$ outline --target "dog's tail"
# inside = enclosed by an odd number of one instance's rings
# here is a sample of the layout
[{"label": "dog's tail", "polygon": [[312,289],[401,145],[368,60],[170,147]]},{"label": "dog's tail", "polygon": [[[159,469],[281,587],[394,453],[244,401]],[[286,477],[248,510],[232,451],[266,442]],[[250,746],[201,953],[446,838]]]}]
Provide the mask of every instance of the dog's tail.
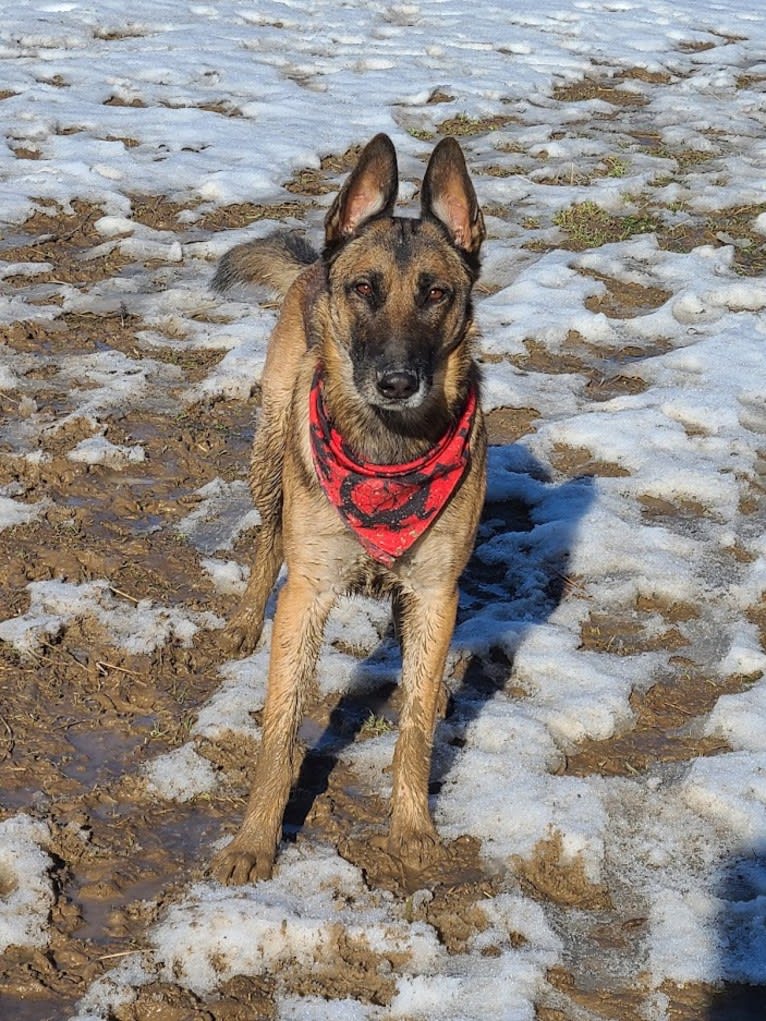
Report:
[{"label": "dog's tail", "polygon": [[218,265],[211,285],[217,291],[225,291],[237,285],[259,284],[264,285],[284,296],[292,283],[303,270],[317,259],[318,255],[304,236],[296,232],[280,231],[268,237],[243,243],[234,247],[223,255]]}]

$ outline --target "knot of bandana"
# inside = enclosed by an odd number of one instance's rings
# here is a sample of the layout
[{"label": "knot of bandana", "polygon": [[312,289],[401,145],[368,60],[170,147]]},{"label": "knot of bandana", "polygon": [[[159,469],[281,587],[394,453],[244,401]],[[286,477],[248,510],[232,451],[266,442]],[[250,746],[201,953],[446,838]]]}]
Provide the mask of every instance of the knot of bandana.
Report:
[{"label": "knot of bandana", "polygon": [[346,523],[355,533],[365,550],[377,561],[388,566],[409,549],[436,519],[461,481],[470,463],[469,441],[477,405],[476,389],[471,388],[460,416],[433,448],[420,458],[401,464],[381,464],[359,461],[330,421],[323,401],[321,370],[317,368],[310,394],[309,418],[312,454],[317,476],[326,495]]}]

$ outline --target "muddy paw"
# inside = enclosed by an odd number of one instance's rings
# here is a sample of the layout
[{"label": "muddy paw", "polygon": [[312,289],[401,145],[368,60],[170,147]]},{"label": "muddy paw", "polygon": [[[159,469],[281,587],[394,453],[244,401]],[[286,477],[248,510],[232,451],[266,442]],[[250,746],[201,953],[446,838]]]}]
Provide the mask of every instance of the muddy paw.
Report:
[{"label": "muddy paw", "polygon": [[443,853],[443,847],[439,837],[434,827],[421,830],[392,833],[388,839],[388,853],[397,858],[409,869],[422,870],[429,867],[439,860]]},{"label": "muddy paw", "polygon": [[251,654],[257,645],[262,628],[252,626],[246,621],[235,617],[224,629],[221,636],[221,645],[225,653],[229,655],[243,657]]},{"label": "muddy paw", "polygon": [[225,885],[241,885],[247,883],[270,878],[273,867],[273,856],[237,847],[234,841],[214,856],[210,866],[210,871],[213,877]]}]

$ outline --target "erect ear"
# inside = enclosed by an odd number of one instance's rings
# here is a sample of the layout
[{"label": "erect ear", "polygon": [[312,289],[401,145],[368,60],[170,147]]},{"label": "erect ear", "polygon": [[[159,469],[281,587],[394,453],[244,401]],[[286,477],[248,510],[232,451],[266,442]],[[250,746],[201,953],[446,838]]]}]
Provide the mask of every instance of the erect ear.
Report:
[{"label": "erect ear", "polygon": [[350,236],[365,222],[375,216],[391,213],[396,201],[398,190],[398,175],[396,154],[393,144],[388,136],[382,133],[375,136],[364,148],[355,167],[344,184],[325,218],[325,239],[328,244],[342,240]]},{"label": "erect ear", "polygon": [[468,174],[462,149],[454,138],[448,137],[440,141],[432,153],[423,182],[421,193],[421,209],[424,216],[433,216],[442,222],[448,229],[456,246],[473,255],[477,254],[486,234],[483,217],[472,183]]}]

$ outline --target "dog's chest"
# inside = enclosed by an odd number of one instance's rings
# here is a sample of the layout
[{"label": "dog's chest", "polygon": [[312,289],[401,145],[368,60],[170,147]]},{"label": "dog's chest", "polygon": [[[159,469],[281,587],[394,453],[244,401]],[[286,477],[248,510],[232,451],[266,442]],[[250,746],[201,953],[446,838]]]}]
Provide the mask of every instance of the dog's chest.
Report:
[{"label": "dog's chest", "polygon": [[357,594],[376,598],[385,597],[391,594],[399,588],[399,579],[394,571],[377,562],[360,550],[358,555],[349,566],[342,580],[343,589],[348,594]]}]

